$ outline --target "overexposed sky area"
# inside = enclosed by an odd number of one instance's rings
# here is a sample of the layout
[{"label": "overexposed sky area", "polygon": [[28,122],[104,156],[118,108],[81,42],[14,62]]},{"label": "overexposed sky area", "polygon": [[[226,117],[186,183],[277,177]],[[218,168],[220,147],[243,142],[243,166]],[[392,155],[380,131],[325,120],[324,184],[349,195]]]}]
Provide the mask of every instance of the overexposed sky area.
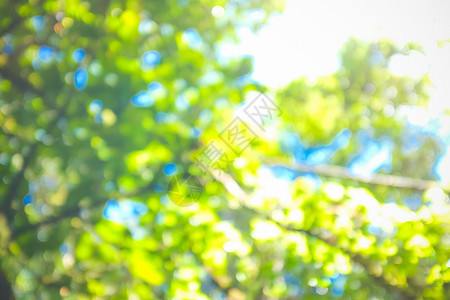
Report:
[{"label": "overexposed sky area", "polygon": [[320,75],[333,73],[338,67],[337,55],[340,48],[352,36],[365,40],[376,40],[382,38],[388,38],[402,46],[409,42],[421,43],[427,53],[425,57],[417,55],[408,60],[400,60],[393,64],[396,73],[409,73],[413,76],[429,71],[441,73],[445,72],[448,79],[450,74],[450,45],[446,42],[442,48],[438,47],[437,41],[450,40],[450,0],[423,1],[411,0],[388,1],[334,0],[286,0],[286,8],[282,14],[271,16],[268,22],[256,35],[249,30],[243,29],[238,31],[241,41],[239,52],[253,56],[255,65],[253,78],[271,87],[279,87],[303,75],[313,78]]}]

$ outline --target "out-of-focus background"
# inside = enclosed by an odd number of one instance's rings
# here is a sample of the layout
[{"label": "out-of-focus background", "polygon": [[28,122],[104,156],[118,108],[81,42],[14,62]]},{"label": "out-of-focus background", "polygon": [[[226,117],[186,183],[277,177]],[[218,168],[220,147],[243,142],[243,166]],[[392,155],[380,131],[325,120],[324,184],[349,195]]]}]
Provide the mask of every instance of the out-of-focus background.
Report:
[{"label": "out-of-focus background", "polygon": [[253,0],[235,1],[49,0],[2,1],[0,16],[0,299],[413,299],[450,299],[450,34],[450,1],[265,1]]}]

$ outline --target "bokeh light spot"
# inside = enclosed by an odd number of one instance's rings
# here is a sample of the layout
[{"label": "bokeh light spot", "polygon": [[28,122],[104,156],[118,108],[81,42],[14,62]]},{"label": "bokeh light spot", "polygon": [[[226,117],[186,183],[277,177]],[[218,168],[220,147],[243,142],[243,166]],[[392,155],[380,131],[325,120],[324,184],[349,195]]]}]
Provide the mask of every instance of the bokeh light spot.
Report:
[{"label": "bokeh light spot", "polygon": [[176,164],[172,163],[170,163],[165,166],[163,171],[165,175],[171,176],[177,173],[178,168],[177,168]]},{"label": "bokeh light spot", "polygon": [[219,5],[212,7],[211,13],[214,17],[218,18],[223,16],[225,12],[223,7]]},{"label": "bokeh light spot", "polygon": [[142,60],[144,64],[144,66],[149,67],[154,67],[160,63],[161,57],[160,53],[157,51],[148,51],[147,53],[146,51],[142,57]]},{"label": "bokeh light spot", "polygon": [[27,194],[24,198],[23,202],[25,206],[26,205],[31,204],[33,201],[33,197],[29,194]]},{"label": "bokeh light spot", "polygon": [[45,22],[44,16],[42,16],[38,15],[31,18],[31,23],[37,32],[44,28]]},{"label": "bokeh light spot", "polygon": [[80,68],[75,72],[74,79],[75,86],[78,90],[82,90],[85,89],[86,86],[88,81],[88,75],[86,71],[84,69]]},{"label": "bokeh light spot", "polygon": [[73,57],[76,62],[80,62],[85,58],[86,54],[85,50],[81,49],[76,49],[73,53]]},{"label": "bokeh light spot", "polygon": [[101,100],[96,99],[91,102],[89,106],[89,112],[94,115],[95,115],[99,114],[102,110],[103,106],[103,104]]},{"label": "bokeh light spot", "polygon": [[131,102],[134,106],[141,107],[148,107],[154,104],[154,99],[150,94],[148,91],[141,91],[136,95],[132,97]]},{"label": "bokeh light spot", "polygon": [[45,62],[49,62],[50,61],[55,57],[56,53],[55,49],[51,47],[47,46],[41,46],[38,53],[41,60]]}]

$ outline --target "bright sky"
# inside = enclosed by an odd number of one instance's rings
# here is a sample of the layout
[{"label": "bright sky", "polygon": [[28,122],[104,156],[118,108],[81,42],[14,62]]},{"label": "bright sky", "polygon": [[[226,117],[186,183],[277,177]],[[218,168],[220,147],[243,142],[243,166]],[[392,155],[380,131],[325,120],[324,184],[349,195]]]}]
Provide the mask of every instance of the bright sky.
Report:
[{"label": "bright sky", "polygon": [[384,0],[378,1],[344,0],[287,0],[286,10],[280,15],[271,17],[265,27],[256,36],[247,30],[238,31],[242,39],[241,51],[254,56],[255,66],[253,78],[271,87],[279,87],[303,75],[313,78],[320,75],[333,73],[338,67],[337,53],[347,39],[353,36],[366,40],[375,40],[381,38],[389,38],[401,46],[409,42],[417,42],[425,48],[426,56],[416,55],[410,60],[400,60],[394,64],[396,73],[407,73],[414,75],[428,71],[436,73],[434,77],[443,77],[444,73],[450,78],[450,46],[448,42],[444,48],[437,47],[437,41],[450,39],[450,0],[435,1],[400,0],[392,1]]}]

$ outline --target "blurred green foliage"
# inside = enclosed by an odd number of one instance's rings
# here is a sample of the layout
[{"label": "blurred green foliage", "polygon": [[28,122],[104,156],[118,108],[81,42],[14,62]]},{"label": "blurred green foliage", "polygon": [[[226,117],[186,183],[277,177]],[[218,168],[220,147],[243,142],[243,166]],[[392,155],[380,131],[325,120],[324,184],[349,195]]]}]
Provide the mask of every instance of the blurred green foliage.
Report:
[{"label": "blurred green foliage", "polygon": [[[33,0],[4,2],[0,11],[0,148],[0,209],[1,296],[6,297],[10,285],[17,299],[296,299],[334,298],[355,299],[449,299],[450,213],[445,192],[437,187],[421,192],[339,178],[325,178],[317,190],[308,179],[300,176],[287,186],[275,180],[272,187],[279,195],[260,194],[261,165],[288,156],[276,140],[260,139],[235,163],[230,172],[251,196],[245,206],[229,194],[222,184],[192,165],[192,156],[232,120],[234,107],[245,99],[248,92],[266,89],[244,78],[252,69],[251,58],[222,59],[217,54],[221,43],[236,41],[235,30],[240,26],[260,27],[264,20],[251,23],[245,18],[252,9],[262,9],[268,13],[283,9],[280,1],[123,1]],[[354,132],[370,129],[374,138],[389,136],[394,144],[391,174],[432,180],[431,169],[441,147],[432,136],[422,136],[422,147],[406,154],[401,149],[406,128],[403,120],[386,113],[386,107],[398,108],[401,104],[422,105],[427,101],[428,78],[417,80],[393,76],[387,68],[390,56],[416,49],[413,44],[400,49],[388,41],[366,43],[351,39],[341,51],[341,68],[336,74],[319,78],[316,83],[301,78],[278,92],[275,99],[283,111],[277,130],[280,136],[288,132],[299,134],[306,144],[327,143],[344,128]],[[166,186],[170,178],[162,171],[168,163],[176,164],[180,172],[191,172],[205,184],[205,190],[197,204],[181,208],[169,201],[159,189]],[[130,199],[145,204],[147,210],[136,225],[102,219],[103,208],[109,199]],[[331,157],[331,163],[344,166],[362,147],[353,134],[348,145]],[[420,193],[421,205],[415,210],[408,208],[404,200]],[[215,18],[210,11],[216,4],[225,7],[225,16]],[[132,235],[137,226],[141,233],[139,239]],[[374,223],[381,231],[373,232]]]}]

